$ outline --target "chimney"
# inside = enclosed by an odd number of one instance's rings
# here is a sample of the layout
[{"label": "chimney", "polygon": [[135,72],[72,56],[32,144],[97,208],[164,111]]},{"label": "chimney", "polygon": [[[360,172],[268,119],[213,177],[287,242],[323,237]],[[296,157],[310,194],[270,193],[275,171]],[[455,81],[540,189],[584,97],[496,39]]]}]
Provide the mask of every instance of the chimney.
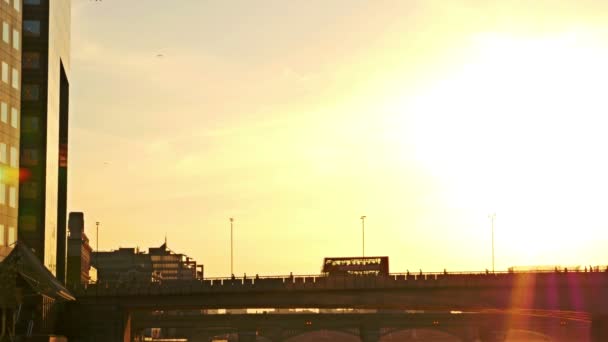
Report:
[{"label": "chimney", "polygon": [[82,234],[84,233],[84,214],[81,212],[69,212],[68,226],[69,232],[71,238],[82,238]]}]

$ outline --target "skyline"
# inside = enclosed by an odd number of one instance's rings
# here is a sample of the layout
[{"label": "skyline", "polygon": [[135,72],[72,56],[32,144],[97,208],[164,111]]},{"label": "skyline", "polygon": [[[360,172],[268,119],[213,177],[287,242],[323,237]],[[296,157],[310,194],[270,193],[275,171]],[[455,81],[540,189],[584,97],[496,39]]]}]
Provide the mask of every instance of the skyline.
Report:
[{"label": "skyline", "polygon": [[[602,136],[604,110],[601,91],[608,68],[601,62],[608,57],[606,5],[591,1],[584,9],[573,2],[557,7],[544,0],[532,6],[490,5],[465,0],[446,5],[436,1],[383,2],[347,1],[294,3],[264,2],[265,6],[188,1],[174,8],[161,1],[148,1],[148,7],[108,0],[102,2],[74,1],[72,29],[72,109],[68,211],[84,211],[88,234],[92,236],[95,221],[100,221],[100,250],[160,245],[166,233],[172,249],[191,256],[206,266],[206,275],[228,275],[230,267],[230,216],[235,218],[235,274],[316,273],[324,256],[358,256],[361,246],[361,215],[366,215],[366,255],[388,255],[391,259],[391,272],[422,269],[455,271],[491,269],[490,213],[496,212],[496,270],[523,264],[599,264],[606,257],[602,247],[608,240],[608,220],[601,215],[608,183],[604,178],[608,165],[599,157],[608,139]],[[277,248],[273,256],[266,252],[269,246]]]}]

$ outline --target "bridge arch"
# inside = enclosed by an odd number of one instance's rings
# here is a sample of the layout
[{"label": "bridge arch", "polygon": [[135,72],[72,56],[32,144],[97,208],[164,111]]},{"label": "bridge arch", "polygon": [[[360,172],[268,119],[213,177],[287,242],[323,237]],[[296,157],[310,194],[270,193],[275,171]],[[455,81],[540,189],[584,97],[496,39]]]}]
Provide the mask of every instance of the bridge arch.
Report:
[{"label": "bridge arch", "polygon": [[353,330],[331,329],[318,329],[304,330],[290,333],[281,340],[284,342],[293,342],[308,341],[312,334],[315,341],[324,341],[328,342],[333,341],[356,342],[360,342],[359,334],[358,331]]},{"label": "bridge arch", "polygon": [[205,330],[195,331],[191,333],[187,336],[189,341],[211,341],[212,339],[223,338],[230,340],[238,339],[238,333],[236,329],[224,329],[226,330],[209,331]]},{"label": "bridge arch", "polygon": [[507,341],[512,339],[515,340],[520,340],[524,339],[531,342],[555,342],[554,338],[545,334],[541,332],[525,329],[509,329],[506,334],[507,338]]},{"label": "bridge arch", "polygon": [[405,328],[383,329],[382,328],[379,342],[387,342],[392,340],[396,336],[404,338],[423,338],[426,340],[436,340],[441,339],[442,342],[457,342],[464,341],[460,335],[456,332],[445,329],[439,327],[435,328],[426,327],[420,328],[414,328],[409,327]]},{"label": "bridge arch", "polygon": [[545,341],[558,342],[581,341],[586,341],[590,339],[590,322],[583,319],[570,319],[565,317],[553,316],[550,314],[539,315],[514,315],[509,317],[506,331],[507,337],[516,340]]}]

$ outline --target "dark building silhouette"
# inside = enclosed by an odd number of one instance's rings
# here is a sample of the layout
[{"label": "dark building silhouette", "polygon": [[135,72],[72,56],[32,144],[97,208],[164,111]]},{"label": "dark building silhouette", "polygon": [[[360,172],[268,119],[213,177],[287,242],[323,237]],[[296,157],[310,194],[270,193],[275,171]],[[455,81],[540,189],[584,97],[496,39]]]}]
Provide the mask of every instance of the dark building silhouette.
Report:
[{"label": "dark building silhouette", "polygon": [[[54,305],[68,301],[74,301],[75,297],[55,278],[28,246],[22,243],[18,242],[7,257],[0,261],[0,312],[3,318],[1,323],[3,331],[1,341],[66,341],[57,335],[57,326],[61,318],[60,314],[62,305]],[[9,332],[13,332],[15,336],[9,338]]]},{"label": "dark building silhouette", "polygon": [[25,0],[23,4],[23,65],[21,93],[21,105],[22,117],[20,146],[21,164],[21,181],[20,186],[18,238],[33,250],[36,255],[59,281],[65,284],[67,241],[66,231],[68,120],[70,56],[70,0]]},{"label": "dark building silhouette", "polygon": [[175,253],[167,247],[167,243],[165,240],[164,244],[157,248],[149,248],[149,253],[151,261],[153,272],[159,275],[163,280],[168,279],[195,279],[203,276],[203,265],[197,265],[196,261],[184,254]]},{"label": "dark building silhouette", "polygon": [[137,248],[118,248],[120,249],[108,252],[93,252],[92,263],[97,269],[99,281],[106,281],[113,282],[130,280],[145,281],[150,281],[157,280],[158,276],[153,274],[150,256],[147,254],[139,252]]},{"label": "dark building silhouette", "polygon": [[18,222],[19,160],[20,121],[21,76],[22,9],[20,0],[0,1],[0,136],[0,261],[9,254],[17,238]]},{"label": "dark building silhouette", "polygon": [[166,241],[159,247],[149,248],[148,253],[140,252],[138,248],[120,248],[117,250],[106,252],[93,252],[92,263],[97,270],[98,280],[101,282],[113,282],[142,281],[146,282],[170,280],[180,280],[199,279],[203,277],[203,265],[199,265],[196,261],[186,255],[173,252],[167,247]]},{"label": "dark building silhouette", "polygon": [[71,287],[77,286],[77,285],[89,283],[90,279],[90,276],[92,249],[89,243],[89,239],[85,233],[84,214],[81,212],[71,212],[69,215],[68,225],[69,233],[68,240],[67,273],[67,285]]}]

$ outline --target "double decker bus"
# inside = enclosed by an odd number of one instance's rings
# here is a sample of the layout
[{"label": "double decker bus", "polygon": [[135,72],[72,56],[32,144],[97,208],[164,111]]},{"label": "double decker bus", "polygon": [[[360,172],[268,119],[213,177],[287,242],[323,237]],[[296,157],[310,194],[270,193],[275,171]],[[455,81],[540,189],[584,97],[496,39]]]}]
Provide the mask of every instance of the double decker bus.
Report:
[{"label": "double decker bus", "polygon": [[329,276],[342,275],[389,275],[389,259],[386,255],[380,257],[326,257],[324,260],[321,272],[325,275]]}]

